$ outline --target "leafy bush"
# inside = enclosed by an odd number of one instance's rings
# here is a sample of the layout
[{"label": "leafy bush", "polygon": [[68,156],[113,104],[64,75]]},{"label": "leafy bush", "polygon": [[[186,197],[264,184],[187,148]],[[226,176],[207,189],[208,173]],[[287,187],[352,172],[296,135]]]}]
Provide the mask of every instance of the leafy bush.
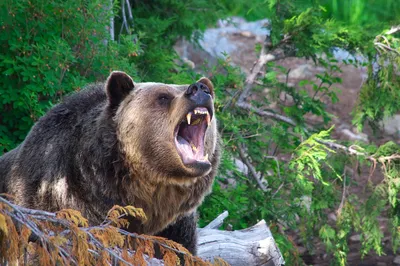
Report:
[{"label": "leafy bush", "polygon": [[139,44],[132,42],[131,36],[124,37],[120,43],[111,42],[109,34],[106,28],[111,14],[108,10],[109,1],[102,0],[88,1],[49,1],[39,0],[31,1],[27,0],[17,1],[12,0],[0,2],[0,18],[2,30],[0,37],[0,49],[4,52],[0,54],[0,110],[0,153],[10,149],[23,140],[27,132],[35,121],[42,115],[65,94],[78,90],[89,82],[103,80],[111,70],[118,69],[125,71],[136,77],[136,69],[131,60],[139,51]]}]

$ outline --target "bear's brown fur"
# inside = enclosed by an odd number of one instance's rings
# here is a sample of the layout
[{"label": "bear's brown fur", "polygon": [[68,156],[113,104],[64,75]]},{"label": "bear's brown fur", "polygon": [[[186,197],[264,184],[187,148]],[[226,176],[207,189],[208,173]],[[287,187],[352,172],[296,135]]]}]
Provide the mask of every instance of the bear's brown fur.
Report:
[{"label": "bear's brown fur", "polygon": [[124,72],[113,72],[105,84],[95,84],[71,96],[53,108],[37,122],[22,144],[0,158],[0,191],[16,195],[16,203],[28,207],[54,211],[65,208],[72,208],[81,211],[92,224],[100,223],[109,209],[114,205],[131,205],[144,209],[148,219],[144,224],[131,219],[130,231],[149,234],[157,234],[168,237],[182,244],[195,253],[195,222],[194,213],[206,194],[210,192],[220,157],[219,142],[213,104],[214,90],[212,83],[204,77],[192,85],[176,85],[157,83],[136,83]]}]

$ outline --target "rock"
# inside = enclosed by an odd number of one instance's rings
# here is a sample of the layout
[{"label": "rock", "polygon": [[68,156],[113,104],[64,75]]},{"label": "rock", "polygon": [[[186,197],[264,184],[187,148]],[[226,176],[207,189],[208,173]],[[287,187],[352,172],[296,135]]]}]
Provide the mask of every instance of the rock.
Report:
[{"label": "rock", "polygon": [[360,62],[367,62],[368,59],[364,56],[360,55],[361,54],[354,55],[347,51],[343,49],[335,47],[334,49],[333,47],[333,56],[339,61],[348,60],[352,60],[352,61],[356,60]]},{"label": "rock", "polygon": [[312,73],[313,67],[308,64],[304,64],[302,65],[301,65],[291,71],[290,71],[289,75],[290,77],[295,79],[299,79],[303,80],[304,79],[308,79],[314,76],[313,71]]},{"label": "rock", "polygon": [[[231,58],[231,64],[239,66],[247,75],[257,57],[258,57],[254,50],[256,44],[261,44],[270,33],[269,25],[271,20],[265,19],[251,22],[239,17],[232,17],[230,18],[218,21],[216,28],[210,28],[205,31],[201,40],[199,40],[199,45],[195,45],[181,39],[176,44],[174,48],[181,58],[186,58],[194,63],[194,65],[200,69],[206,61],[208,67],[215,66],[218,58],[223,57],[225,53]],[[322,67],[313,66],[305,64],[295,69],[290,73],[291,77],[298,79],[306,79],[314,76],[311,70],[321,72],[326,70]],[[334,57],[339,61],[346,59],[356,59],[364,63],[365,58],[360,55],[354,56],[345,50],[332,47]],[[326,59],[326,54],[321,56]]]},{"label": "rock", "polygon": [[292,96],[283,91],[282,91],[279,96],[280,101],[284,103],[287,107],[288,106],[294,105],[294,101]]},{"label": "rock", "polygon": [[359,234],[355,234],[357,235],[353,235],[350,237],[350,241],[355,242],[360,242],[361,238],[361,235]]},{"label": "rock", "polygon": [[400,137],[400,114],[397,114],[391,117],[387,118],[385,118],[381,123],[381,125],[386,134],[397,136],[395,137]]},{"label": "rock", "polygon": [[388,266],[388,264],[384,262],[379,262],[375,265],[378,266]]},{"label": "rock", "polygon": [[393,262],[394,264],[399,265],[400,265],[400,255],[398,255],[394,258]]},{"label": "rock", "polygon": [[252,32],[248,31],[244,31],[239,34],[244,37],[250,38],[255,36]]},{"label": "rock", "polygon": [[362,133],[357,133],[359,134],[354,133],[349,129],[345,128],[340,131],[347,139],[355,141],[362,141],[367,143],[369,142],[368,137],[366,134]]},{"label": "rock", "polygon": [[334,221],[338,220],[337,219],[337,216],[333,213],[329,213],[328,215],[328,219]]},{"label": "rock", "polygon": [[234,158],[234,162],[237,170],[241,172],[245,175],[247,175],[249,171],[248,170],[247,164],[246,166],[240,159]]},{"label": "rock", "polygon": [[181,59],[183,60],[184,64],[188,65],[191,69],[194,69],[195,67],[195,63],[192,61],[186,58]]},{"label": "rock", "polygon": [[205,31],[202,38],[199,42],[200,47],[181,39],[175,44],[174,48],[180,57],[191,61],[194,65],[200,69],[206,61],[208,67],[215,66],[218,58],[223,57],[225,53],[231,58],[231,64],[239,66],[247,74],[258,57],[254,50],[257,43],[262,43],[266,36],[270,34],[270,30],[266,28],[270,21],[266,19],[253,22],[248,22],[242,18],[233,17],[225,20],[219,20],[217,28],[210,28]]}]

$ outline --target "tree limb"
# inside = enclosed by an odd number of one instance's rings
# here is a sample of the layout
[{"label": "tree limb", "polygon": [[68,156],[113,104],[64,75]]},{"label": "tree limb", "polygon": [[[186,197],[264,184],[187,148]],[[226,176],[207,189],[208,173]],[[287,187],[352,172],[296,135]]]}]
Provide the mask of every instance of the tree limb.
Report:
[{"label": "tree limb", "polygon": [[121,3],[122,15],[122,19],[123,19],[119,34],[120,35],[122,34],[123,30],[124,26],[127,32],[128,34],[129,32],[129,28],[126,16],[125,7],[125,2],[129,0],[122,0]]},{"label": "tree limb", "polygon": [[115,26],[114,21],[113,4],[113,0],[108,1],[110,2],[110,7],[109,7],[111,11],[112,15],[110,17],[110,30],[109,28],[110,33],[110,37],[113,42],[115,39]]},{"label": "tree limb", "polygon": [[396,32],[400,32],[400,25],[396,26],[392,26],[392,28],[388,31],[384,34],[388,34],[387,35],[398,33]]},{"label": "tree limb", "polygon": [[133,21],[131,20],[133,20],[132,9],[130,3],[130,1],[128,0],[126,0],[127,8],[128,10],[129,20]]},{"label": "tree limb", "polygon": [[244,164],[248,167],[252,177],[253,177],[253,180],[256,181],[257,184],[260,189],[264,191],[267,191],[267,189],[260,179],[256,171],[253,166],[249,161],[246,156],[244,151],[242,147],[238,146],[239,155]]},{"label": "tree limb", "polygon": [[277,120],[290,124],[292,126],[296,126],[296,124],[291,118],[268,111],[263,110],[253,106],[245,101],[248,96],[254,85],[258,83],[257,78],[261,71],[264,66],[269,62],[274,61],[288,57],[284,52],[279,51],[281,45],[286,43],[290,40],[290,36],[285,36],[277,46],[275,46],[273,50],[267,53],[267,47],[270,48],[269,36],[267,36],[261,50],[259,58],[258,58],[246,79],[245,86],[243,90],[240,94],[236,103],[236,106],[240,108],[248,111],[253,112],[260,116]]},{"label": "tree limb", "polygon": [[253,106],[251,104],[244,102],[237,102],[236,105],[242,109],[252,112],[260,116],[268,118],[272,118],[272,119],[284,122],[294,127],[298,125],[297,124],[294,120],[289,117],[261,109]]},{"label": "tree limb", "polygon": [[222,225],[225,218],[228,217],[229,213],[226,210],[216,218],[203,228],[204,229],[217,229]]},{"label": "tree limb", "polygon": [[275,47],[273,51],[268,53],[267,52],[267,45],[269,38],[268,36],[267,36],[261,50],[260,55],[258,59],[251,70],[250,74],[247,76],[244,89],[240,95],[238,101],[238,103],[244,102],[246,97],[247,97],[252,88],[254,83],[255,83],[257,77],[261,71],[264,66],[269,62],[274,61],[285,58],[287,56],[283,53],[278,52],[279,45]]}]

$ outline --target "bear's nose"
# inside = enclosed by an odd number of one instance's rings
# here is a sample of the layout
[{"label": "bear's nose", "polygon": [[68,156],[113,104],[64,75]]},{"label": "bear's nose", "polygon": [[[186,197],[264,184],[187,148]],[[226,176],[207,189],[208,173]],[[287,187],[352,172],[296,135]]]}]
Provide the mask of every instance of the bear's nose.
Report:
[{"label": "bear's nose", "polygon": [[185,93],[185,96],[195,103],[200,106],[204,106],[210,103],[212,99],[210,89],[204,84],[198,82],[193,84],[188,87]]}]

